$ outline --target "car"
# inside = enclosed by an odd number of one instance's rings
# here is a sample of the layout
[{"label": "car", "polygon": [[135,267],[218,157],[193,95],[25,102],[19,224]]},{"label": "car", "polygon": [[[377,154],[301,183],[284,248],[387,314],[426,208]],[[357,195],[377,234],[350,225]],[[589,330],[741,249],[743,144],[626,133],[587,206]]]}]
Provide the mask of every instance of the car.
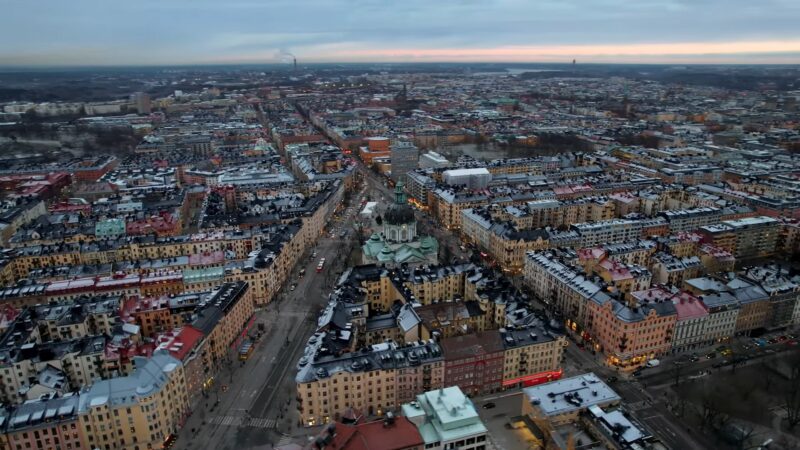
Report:
[{"label": "car", "polygon": [[732,351],[731,349],[725,349],[719,354],[724,357],[731,356],[733,352]]},{"label": "car", "polygon": [[716,368],[717,369],[722,367],[724,365],[720,362],[714,362],[716,363],[712,364],[712,368]]},{"label": "car", "polygon": [[690,356],[689,359],[690,362],[695,362],[699,361],[699,357],[698,356],[693,354],[693,355]]},{"label": "car", "polygon": [[717,355],[716,352],[710,352],[710,353],[706,355],[707,360],[708,359],[711,359],[716,358]]},{"label": "car", "polygon": [[660,360],[656,359],[650,359],[646,364],[647,367],[656,367],[660,365]]},{"label": "car", "polygon": [[641,375],[642,373],[642,368],[638,369],[633,372],[632,371],[632,376],[637,377]]},{"label": "car", "polygon": [[786,341],[786,345],[790,346],[794,346],[798,345],[798,341],[795,339],[791,339]]},{"label": "car", "polygon": [[292,284],[290,287],[290,291],[294,291],[296,289],[297,285],[298,284]]},{"label": "car", "polygon": [[496,404],[493,402],[488,402],[482,405],[483,410],[484,409],[490,409],[495,408]]},{"label": "car", "polygon": [[172,434],[164,441],[162,449],[167,450],[173,448],[177,439],[177,435],[173,434]]},{"label": "car", "polygon": [[789,339],[786,335],[781,335],[783,336],[779,336],[778,339],[779,342],[783,342]]},{"label": "car", "polygon": [[613,383],[619,380],[618,379],[616,376],[609,376],[606,380],[606,381],[608,384]]}]

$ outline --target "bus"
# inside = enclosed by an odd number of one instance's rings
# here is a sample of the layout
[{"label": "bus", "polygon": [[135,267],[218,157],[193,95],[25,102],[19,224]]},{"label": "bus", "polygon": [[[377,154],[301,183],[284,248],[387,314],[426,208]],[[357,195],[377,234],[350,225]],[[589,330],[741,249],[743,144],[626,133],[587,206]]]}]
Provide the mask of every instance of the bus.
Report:
[{"label": "bus", "polygon": [[325,257],[321,258],[316,269],[317,274],[318,273],[322,272],[323,268],[324,268],[325,258],[323,258]]},{"label": "bus", "polygon": [[244,361],[248,360],[254,349],[253,344],[250,340],[245,340],[239,350],[239,360]]}]

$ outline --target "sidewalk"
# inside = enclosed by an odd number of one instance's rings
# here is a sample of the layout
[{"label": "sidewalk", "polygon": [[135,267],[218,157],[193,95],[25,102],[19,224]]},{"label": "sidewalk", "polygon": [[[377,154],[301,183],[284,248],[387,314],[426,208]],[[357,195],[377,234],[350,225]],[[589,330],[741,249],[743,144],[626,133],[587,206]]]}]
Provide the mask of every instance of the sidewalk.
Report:
[{"label": "sidewalk", "polygon": [[[265,333],[257,343],[255,349],[247,362],[242,364],[235,357],[215,375],[215,382],[207,394],[195,399],[192,412],[179,432],[175,447],[177,449],[196,449],[199,442],[207,442],[219,433],[226,433],[228,427],[223,419],[244,417],[253,392],[260,390],[260,378],[255,373],[268,368],[273,364],[269,359],[269,349],[273,349],[276,336],[280,336],[288,332],[286,320],[278,321],[276,312],[278,305],[272,302],[256,313],[256,321],[265,323]],[[222,386],[227,386],[224,392]]]}]

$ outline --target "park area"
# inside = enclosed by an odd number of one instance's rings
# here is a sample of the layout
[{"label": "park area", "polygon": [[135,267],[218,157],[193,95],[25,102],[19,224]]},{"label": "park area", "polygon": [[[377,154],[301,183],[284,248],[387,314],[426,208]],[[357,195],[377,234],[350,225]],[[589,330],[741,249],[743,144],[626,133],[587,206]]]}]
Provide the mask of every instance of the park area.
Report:
[{"label": "park area", "polygon": [[693,431],[702,433],[707,439],[720,447],[742,450],[756,448],[771,440],[769,448],[800,449],[800,351],[794,350],[749,365],[724,367],[709,370],[706,375],[687,378],[665,390],[663,394],[671,411]]}]

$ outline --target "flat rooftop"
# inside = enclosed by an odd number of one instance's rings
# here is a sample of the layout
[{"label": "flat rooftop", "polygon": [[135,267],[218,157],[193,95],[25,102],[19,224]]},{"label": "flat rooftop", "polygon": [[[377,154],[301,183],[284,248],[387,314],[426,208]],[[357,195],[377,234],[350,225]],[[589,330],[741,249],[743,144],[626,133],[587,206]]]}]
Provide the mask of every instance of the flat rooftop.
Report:
[{"label": "flat rooftop", "polygon": [[614,391],[593,372],[577,376],[526,388],[522,390],[528,401],[536,405],[546,416],[555,416],[570,413],[577,410],[583,410],[595,405],[604,405],[621,401],[621,397]]}]

